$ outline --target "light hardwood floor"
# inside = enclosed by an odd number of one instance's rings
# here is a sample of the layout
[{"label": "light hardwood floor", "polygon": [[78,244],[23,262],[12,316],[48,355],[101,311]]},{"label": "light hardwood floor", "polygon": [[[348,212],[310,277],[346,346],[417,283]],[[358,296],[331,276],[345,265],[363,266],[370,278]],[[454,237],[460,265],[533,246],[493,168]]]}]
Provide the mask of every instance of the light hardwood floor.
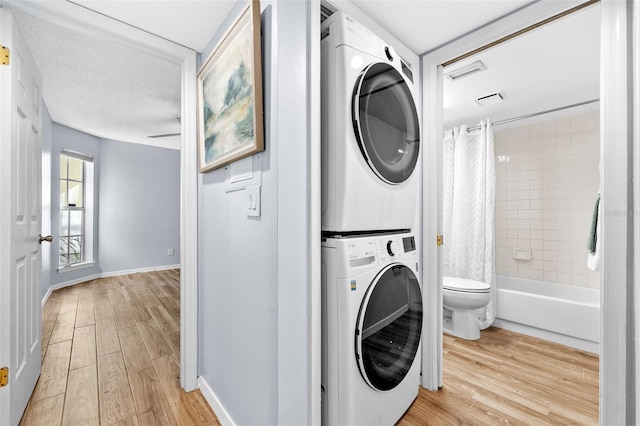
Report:
[{"label": "light hardwood floor", "polygon": [[417,399],[399,422],[398,426],[423,425],[533,425],[549,424],[597,425],[599,409],[599,356],[557,344],[492,327],[482,332],[481,340],[468,341],[444,335],[444,386],[437,393],[421,389]]},{"label": "light hardwood floor", "polygon": [[[43,362],[41,376],[22,420],[21,425],[219,425],[218,421],[199,391],[185,393],[179,385],[179,271],[163,271],[96,280],[53,292],[43,310],[42,350]],[[571,424],[596,425],[598,421],[598,356],[541,340],[495,328],[488,328],[477,342],[444,336],[444,387],[436,393],[421,388],[417,399],[399,422],[398,426],[425,425],[506,425]]]},{"label": "light hardwood floor", "polygon": [[162,271],[101,279],[54,291],[44,306],[42,322],[42,372],[20,425],[220,425],[199,390],[187,394],[179,387],[179,271]]}]

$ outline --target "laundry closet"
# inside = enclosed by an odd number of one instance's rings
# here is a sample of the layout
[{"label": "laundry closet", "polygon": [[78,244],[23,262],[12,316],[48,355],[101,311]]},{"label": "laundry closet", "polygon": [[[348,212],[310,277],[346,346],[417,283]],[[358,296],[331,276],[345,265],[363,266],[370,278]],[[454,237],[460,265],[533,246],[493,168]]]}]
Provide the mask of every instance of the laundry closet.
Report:
[{"label": "laundry closet", "polygon": [[420,385],[421,353],[421,334],[423,317],[417,214],[421,141],[414,77],[410,64],[397,52],[393,44],[382,39],[346,13],[336,10],[323,21],[321,34],[322,156],[322,423],[330,425],[347,424],[392,424],[398,421],[417,396]]}]

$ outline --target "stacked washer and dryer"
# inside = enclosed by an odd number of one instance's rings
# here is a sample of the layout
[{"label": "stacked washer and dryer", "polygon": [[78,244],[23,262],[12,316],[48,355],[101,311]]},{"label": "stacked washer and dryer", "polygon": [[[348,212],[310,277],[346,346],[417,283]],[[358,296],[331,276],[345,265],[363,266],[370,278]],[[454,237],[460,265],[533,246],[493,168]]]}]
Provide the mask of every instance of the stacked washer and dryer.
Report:
[{"label": "stacked washer and dryer", "polygon": [[415,224],[418,189],[416,166],[419,158],[420,134],[411,71],[394,49],[367,29],[339,10],[326,19],[322,26],[322,265],[322,424],[327,425],[392,425],[400,418],[417,396],[419,388],[422,317],[422,297],[418,274],[418,255],[415,235],[410,231]]}]

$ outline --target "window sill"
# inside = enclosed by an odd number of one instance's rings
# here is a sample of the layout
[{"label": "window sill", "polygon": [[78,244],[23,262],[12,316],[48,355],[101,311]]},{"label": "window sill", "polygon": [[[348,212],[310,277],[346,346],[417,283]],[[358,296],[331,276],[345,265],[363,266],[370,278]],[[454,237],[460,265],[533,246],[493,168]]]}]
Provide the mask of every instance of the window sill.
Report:
[{"label": "window sill", "polygon": [[94,261],[89,261],[85,262],[79,263],[64,267],[58,268],[57,271],[60,274],[88,268],[95,266],[96,262]]}]

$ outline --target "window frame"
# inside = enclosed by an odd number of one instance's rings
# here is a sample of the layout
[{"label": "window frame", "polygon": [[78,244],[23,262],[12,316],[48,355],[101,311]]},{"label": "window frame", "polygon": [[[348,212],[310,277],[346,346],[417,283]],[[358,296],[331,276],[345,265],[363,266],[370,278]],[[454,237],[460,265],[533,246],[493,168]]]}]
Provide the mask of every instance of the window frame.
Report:
[{"label": "window frame", "polygon": [[[59,233],[58,250],[58,271],[61,272],[65,270],[73,269],[93,263],[93,259],[87,259],[87,244],[89,240],[86,235],[87,231],[87,212],[88,208],[87,185],[88,181],[87,176],[88,163],[93,163],[93,157],[89,156],[73,151],[62,149],[60,153],[60,169],[58,178],[59,188],[59,198],[63,182],[66,186],[65,197],[64,203],[60,202],[58,213],[60,222],[58,229]],[[69,182],[79,183],[82,187],[82,192],[81,196],[82,202],[82,206],[69,206]],[[69,174],[69,168],[70,158],[82,161],[82,175],[81,180],[71,178]],[[81,228],[79,233],[71,233],[71,214],[75,211],[81,212]],[[79,260],[71,261],[71,257],[69,249],[73,238],[80,238]],[[63,212],[66,216],[67,226],[66,233],[62,235],[62,220]],[[63,241],[66,242],[66,263],[61,262],[62,255]],[[64,177],[62,168],[63,158],[67,158],[65,164],[67,168]]]}]

